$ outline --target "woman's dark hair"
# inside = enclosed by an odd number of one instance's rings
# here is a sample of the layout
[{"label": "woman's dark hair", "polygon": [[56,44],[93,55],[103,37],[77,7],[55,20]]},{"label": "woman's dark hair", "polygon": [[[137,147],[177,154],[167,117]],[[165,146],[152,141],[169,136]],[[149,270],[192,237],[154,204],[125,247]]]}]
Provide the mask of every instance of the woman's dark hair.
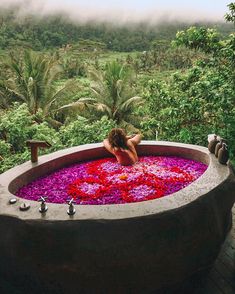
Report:
[{"label": "woman's dark hair", "polygon": [[126,149],[128,149],[127,142],[126,134],[124,130],[120,128],[115,128],[111,130],[108,136],[108,140],[112,148],[116,147]]}]

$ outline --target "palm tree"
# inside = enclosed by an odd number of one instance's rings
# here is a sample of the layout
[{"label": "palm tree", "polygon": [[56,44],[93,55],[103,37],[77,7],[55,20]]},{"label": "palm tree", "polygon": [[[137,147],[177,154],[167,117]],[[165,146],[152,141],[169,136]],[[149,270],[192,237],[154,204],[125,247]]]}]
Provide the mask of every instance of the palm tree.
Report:
[{"label": "palm tree", "polygon": [[122,65],[115,61],[107,63],[104,71],[100,71],[95,69],[89,71],[90,77],[92,79],[91,88],[94,97],[90,98],[81,98],[76,102],[64,106],[60,109],[73,108],[77,108],[81,109],[82,105],[86,105],[96,116],[102,116],[106,115],[107,117],[116,121],[118,125],[123,126],[133,124],[136,122],[137,117],[134,113],[135,108],[143,102],[143,98],[136,96],[132,96],[133,88],[133,73],[126,65]]},{"label": "palm tree", "polygon": [[52,110],[57,108],[64,103],[68,103],[70,97],[76,93],[77,89],[77,84],[74,80],[70,80],[61,87],[56,86],[55,82],[62,72],[62,68],[54,57],[50,57],[30,51],[25,50],[22,59],[17,58],[11,54],[10,59],[7,63],[9,67],[14,75],[14,77],[7,80],[6,83],[8,89],[15,98],[27,104],[30,114],[36,114],[40,109],[44,118],[51,120],[53,111]]}]

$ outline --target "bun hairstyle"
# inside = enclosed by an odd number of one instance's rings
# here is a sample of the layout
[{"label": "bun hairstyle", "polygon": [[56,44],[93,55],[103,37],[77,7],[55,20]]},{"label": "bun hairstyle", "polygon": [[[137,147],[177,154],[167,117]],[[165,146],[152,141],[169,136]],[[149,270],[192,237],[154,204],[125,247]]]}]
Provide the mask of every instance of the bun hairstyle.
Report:
[{"label": "bun hairstyle", "polygon": [[115,128],[111,130],[108,136],[108,140],[112,148],[119,148],[128,149],[127,142],[126,134],[124,130],[120,128]]}]

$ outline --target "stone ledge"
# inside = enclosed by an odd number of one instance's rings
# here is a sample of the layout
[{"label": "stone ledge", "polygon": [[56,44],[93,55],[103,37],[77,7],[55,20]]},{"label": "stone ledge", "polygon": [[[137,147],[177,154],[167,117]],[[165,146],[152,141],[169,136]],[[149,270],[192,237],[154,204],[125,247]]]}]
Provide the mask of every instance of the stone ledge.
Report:
[{"label": "stone ledge", "polygon": [[[9,205],[8,200],[14,196],[13,194],[18,188],[47,173],[67,165],[83,160],[99,158],[110,155],[103,147],[102,143],[90,144],[69,148],[46,155],[40,157],[38,163],[27,162],[12,169],[0,175],[0,214],[6,214],[25,219],[31,219],[38,220],[42,219],[49,220],[66,220],[71,219],[75,220],[96,219],[117,219],[137,217],[166,212],[187,205],[206,194],[210,191],[217,188],[231,176],[231,170],[229,166],[219,164],[214,155],[209,153],[207,148],[199,146],[172,142],[156,141],[143,141],[138,147],[138,153],[148,155],[153,154],[176,155],[201,161],[208,164],[208,168],[204,174],[194,182],[185,188],[173,194],[155,200],[133,203],[114,205],[76,205],[76,214],[72,217],[68,217],[66,210],[67,204],[54,204],[48,203],[48,211],[45,215],[41,215],[38,211],[39,203],[22,199],[17,197],[18,201],[13,205]],[[19,205],[25,201],[30,203],[31,207],[28,211],[24,212],[19,211]]]}]

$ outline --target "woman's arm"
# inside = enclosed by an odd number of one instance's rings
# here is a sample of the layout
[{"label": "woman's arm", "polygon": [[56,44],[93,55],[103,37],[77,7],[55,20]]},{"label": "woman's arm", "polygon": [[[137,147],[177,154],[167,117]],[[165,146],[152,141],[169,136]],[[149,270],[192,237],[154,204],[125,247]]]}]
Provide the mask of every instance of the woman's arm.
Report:
[{"label": "woman's arm", "polygon": [[137,135],[133,135],[135,136],[129,139],[127,140],[129,140],[135,145],[137,145],[141,142],[142,136],[141,134],[135,134]]},{"label": "woman's arm", "polygon": [[104,141],[103,139],[103,144],[107,151],[108,151],[113,154],[114,154],[113,151],[113,150],[108,140],[109,139],[105,139]]}]

